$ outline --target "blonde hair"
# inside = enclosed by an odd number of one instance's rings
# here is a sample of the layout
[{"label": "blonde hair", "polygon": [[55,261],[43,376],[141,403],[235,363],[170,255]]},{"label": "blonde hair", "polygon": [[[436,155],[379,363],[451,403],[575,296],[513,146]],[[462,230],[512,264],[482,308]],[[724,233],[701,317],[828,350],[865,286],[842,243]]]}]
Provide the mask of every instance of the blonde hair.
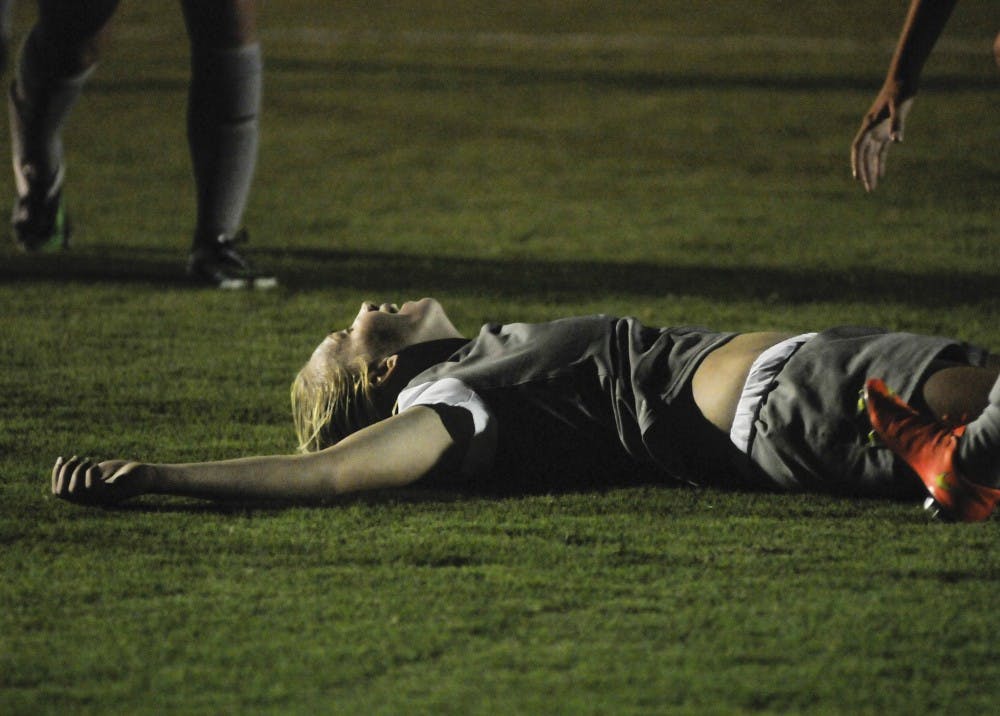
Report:
[{"label": "blonde hair", "polygon": [[377,414],[369,379],[368,364],[364,357],[357,357],[350,361],[343,362],[328,358],[318,366],[312,361],[301,369],[291,385],[291,407],[299,452],[314,452],[330,446],[358,430],[377,421]]}]

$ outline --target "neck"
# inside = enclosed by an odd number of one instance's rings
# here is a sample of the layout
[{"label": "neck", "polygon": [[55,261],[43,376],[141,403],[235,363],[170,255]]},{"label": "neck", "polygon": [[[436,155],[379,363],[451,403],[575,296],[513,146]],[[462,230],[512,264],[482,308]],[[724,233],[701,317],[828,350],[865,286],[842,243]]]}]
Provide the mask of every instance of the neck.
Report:
[{"label": "neck", "polygon": [[399,394],[414,377],[433,366],[446,361],[457,351],[468,343],[469,339],[460,337],[434,340],[411,345],[399,351],[396,369],[390,379],[379,386],[375,399],[376,406],[380,415],[387,418],[391,413]]},{"label": "neck", "polygon": [[445,361],[463,346],[468,343],[469,339],[462,337],[440,339],[414,344],[399,351],[399,359],[401,363],[412,364],[413,373],[410,378],[432,366]]}]

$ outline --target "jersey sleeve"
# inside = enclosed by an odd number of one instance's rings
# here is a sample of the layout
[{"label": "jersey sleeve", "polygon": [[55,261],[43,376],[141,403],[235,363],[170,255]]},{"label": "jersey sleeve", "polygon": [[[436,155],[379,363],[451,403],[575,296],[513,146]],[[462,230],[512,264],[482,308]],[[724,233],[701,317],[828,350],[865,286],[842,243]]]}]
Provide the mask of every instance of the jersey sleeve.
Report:
[{"label": "jersey sleeve", "polygon": [[497,421],[494,413],[478,394],[461,381],[454,378],[443,378],[407,387],[398,396],[396,408],[399,413],[417,405],[433,406],[443,405],[467,411],[472,419],[473,429],[461,465],[461,471],[464,476],[473,476],[483,474],[490,470],[494,462],[497,443]]}]

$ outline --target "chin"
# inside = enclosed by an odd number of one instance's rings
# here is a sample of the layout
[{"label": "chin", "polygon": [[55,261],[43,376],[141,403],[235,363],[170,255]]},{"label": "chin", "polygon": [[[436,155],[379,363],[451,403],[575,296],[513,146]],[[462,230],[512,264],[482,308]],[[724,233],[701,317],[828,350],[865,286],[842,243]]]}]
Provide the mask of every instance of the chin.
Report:
[{"label": "chin", "polygon": [[436,307],[440,308],[440,304],[433,298],[426,297],[418,300],[405,302],[400,308],[400,313],[415,314],[426,314]]}]

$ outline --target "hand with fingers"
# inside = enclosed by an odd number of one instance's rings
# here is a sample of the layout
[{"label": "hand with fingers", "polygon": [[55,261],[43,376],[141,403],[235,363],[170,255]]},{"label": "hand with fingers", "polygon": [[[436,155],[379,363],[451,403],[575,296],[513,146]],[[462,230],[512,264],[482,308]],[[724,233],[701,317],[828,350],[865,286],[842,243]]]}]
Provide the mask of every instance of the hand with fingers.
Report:
[{"label": "hand with fingers", "polygon": [[861,182],[867,192],[873,191],[885,173],[887,155],[890,144],[903,142],[904,124],[913,102],[912,96],[902,100],[898,91],[888,88],[880,93],[875,102],[866,114],[851,146],[851,162],[853,177]]},{"label": "hand with fingers", "polygon": [[148,492],[152,484],[153,468],[149,465],[133,461],[115,460],[96,462],[90,459],[73,456],[68,461],[59,456],[53,468],[51,489],[54,496],[79,504],[111,505]]}]

